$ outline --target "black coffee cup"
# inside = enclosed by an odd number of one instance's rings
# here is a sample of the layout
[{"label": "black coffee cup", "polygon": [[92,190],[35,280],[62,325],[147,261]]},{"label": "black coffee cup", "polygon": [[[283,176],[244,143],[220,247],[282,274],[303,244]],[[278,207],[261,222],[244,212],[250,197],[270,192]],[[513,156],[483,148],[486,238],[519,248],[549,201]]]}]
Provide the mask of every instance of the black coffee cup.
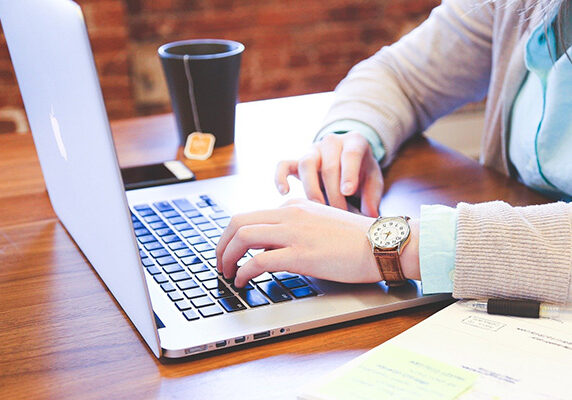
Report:
[{"label": "black coffee cup", "polygon": [[175,116],[181,144],[184,146],[188,135],[196,131],[211,133],[216,137],[215,148],[231,144],[234,140],[235,112],[238,95],[239,77],[241,57],[244,47],[241,43],[229,40],[209,39],[196,39],[169,43],[160,47],[158,51],[163,67]]}]

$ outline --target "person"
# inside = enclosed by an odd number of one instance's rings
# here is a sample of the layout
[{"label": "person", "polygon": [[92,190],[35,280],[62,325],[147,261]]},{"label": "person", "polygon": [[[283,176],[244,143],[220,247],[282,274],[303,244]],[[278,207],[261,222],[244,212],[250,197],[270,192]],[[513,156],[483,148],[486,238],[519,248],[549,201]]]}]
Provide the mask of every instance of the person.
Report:
[{"label": "person", "polygon": [[[232,218],[217,247],[217,269],[241,287],[260,273],[283,270],[341,282],[376,282],[383,278],[366,234],[377,217],[383,190],[382,168],[390,164],[401,144],[415,133],[422,131],[438,118],[469,102],[480,101],[486,96],[484,136],[482,140],[481,163],[508,175],[556,200],[549,204],[517,207],[498,201],[476,204],[459,203],[455,208],[438,205],[422,206],[419,219],[409,221],[411,239],[399,256],[403,277],[421,280],[424,293],[451,292],[455,298],[513,298],[562,303],[571,302],[572,245],[572,164],[567,160],[572,153],[572,18],[569,0],[444,0],[424,23],[400,40],[353,67],[335,91],[335,100],[309,152],[300,159],[280,162],[276,172],[276,184],[281,193],[289,192],[287,177],[294,174],[302,181],[308,200],[290,201],[280,208],[239,215]],[[346,196],[361,195],[361,215],[348,212]],[[248,249],[265,249],[239,268],[235,265]]]}]

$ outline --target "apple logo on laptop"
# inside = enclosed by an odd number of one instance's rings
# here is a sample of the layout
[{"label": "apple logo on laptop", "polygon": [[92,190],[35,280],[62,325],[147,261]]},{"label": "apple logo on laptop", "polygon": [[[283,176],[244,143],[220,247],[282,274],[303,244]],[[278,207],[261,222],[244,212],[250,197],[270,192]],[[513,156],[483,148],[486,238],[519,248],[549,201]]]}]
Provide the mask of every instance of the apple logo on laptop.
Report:
[{"label": "apple logo on laptop", "polygon": [[67,152],[62,139],[60,127],[59,123],[54,114],[53,105],[50,112],[50,120],[53,132],[59,151],[61,155],[64,159],[65,161],[69,161],[68,160]]}]

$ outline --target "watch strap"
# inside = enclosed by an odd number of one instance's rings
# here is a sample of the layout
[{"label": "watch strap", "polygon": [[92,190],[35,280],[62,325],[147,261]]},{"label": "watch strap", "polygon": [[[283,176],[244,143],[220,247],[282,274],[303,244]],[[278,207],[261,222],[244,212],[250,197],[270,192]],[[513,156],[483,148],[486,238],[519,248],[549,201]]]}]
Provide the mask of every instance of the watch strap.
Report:
[{"label": "watch strap", "polygon": [[406,280],[403,274],[398,253],[397,250],[385,251],[374,248],[374,255],[382,278],[388,286],[398,286],[404,284]]}]

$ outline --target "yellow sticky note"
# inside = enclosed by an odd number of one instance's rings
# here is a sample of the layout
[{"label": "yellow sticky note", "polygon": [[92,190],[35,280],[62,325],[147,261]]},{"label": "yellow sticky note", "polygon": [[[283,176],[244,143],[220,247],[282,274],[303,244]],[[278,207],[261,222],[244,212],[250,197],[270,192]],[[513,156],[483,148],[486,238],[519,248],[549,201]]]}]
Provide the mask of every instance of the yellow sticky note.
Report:
[{"label": "yellow sticky note", "polygon": [[362,400],[420,400],[453,400],[474,385],[478,374],[387,343],[373,350],[332,374],[329,378],[309,388],[300,398],[311,399],[343,400],[347,399]]}]

